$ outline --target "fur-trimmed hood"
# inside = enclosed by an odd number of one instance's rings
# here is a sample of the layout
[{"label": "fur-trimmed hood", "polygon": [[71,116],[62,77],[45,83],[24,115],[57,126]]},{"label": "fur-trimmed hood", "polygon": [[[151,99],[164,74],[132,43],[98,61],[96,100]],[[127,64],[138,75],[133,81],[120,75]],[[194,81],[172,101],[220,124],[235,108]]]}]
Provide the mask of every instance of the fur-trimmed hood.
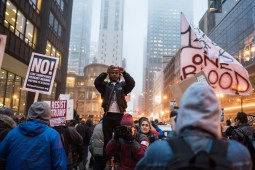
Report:
[{"label": "fur-trimmed hood", "polygon": [[8,125],[12,128],[15,128],[17,125],[15,121],[10,117],[6,115],[0,114],[0,123],[1,121]]}]

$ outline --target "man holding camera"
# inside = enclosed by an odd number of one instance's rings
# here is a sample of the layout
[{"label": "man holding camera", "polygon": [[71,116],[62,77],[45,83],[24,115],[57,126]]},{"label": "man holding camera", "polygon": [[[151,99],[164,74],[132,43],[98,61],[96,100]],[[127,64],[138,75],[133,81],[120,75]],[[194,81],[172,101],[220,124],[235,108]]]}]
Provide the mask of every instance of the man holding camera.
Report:
[{"label": "man holding camera", "polygon": [[[102,102],[102,106],[104,110],[103,122],[102,127],[103,125],[104,143],[104,156],[105,156],[108,163],[111,158],[106,156],[105,151],[105,147],[112,137],[112,134],[115,128],[120,125],[121,120],[125,111],[127,107],[127,103],[125,99],[126,95],[131,92],[135,85],[135,82],[133,78],[121,67],[110,65],[107,70],[107,73],[103,72],[95,79],[94,84],[96,88],[101,94]],[[110,82],[105,80],[108,74]],[[125,81],[120,81],[121,75],[122,75]]]},{"label": "man holding camera", "polygon": [[121,122],[121,126],[117,127],[115,130],[113,139],[109,141],[106,147],[106,154],[109,156],[113,156],[117,154],[121,155],[120,156],[120,163],[117,169],[120,170],[133,170],[135,167],[137,163],[144,155],[145,151],[149,145],[149,141],[146,135],[141,134],[139,135],[139,139],[137,139],[137,133],[132,116],[133,115],[127,114],[125,114],[122,119]]}]

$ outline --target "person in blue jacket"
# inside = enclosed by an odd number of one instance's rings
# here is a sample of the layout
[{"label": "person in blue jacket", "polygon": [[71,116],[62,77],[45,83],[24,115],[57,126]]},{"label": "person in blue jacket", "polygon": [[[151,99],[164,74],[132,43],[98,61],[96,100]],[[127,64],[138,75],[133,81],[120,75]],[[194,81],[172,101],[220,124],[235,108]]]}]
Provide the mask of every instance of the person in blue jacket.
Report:
[{"label": "person in blue jacket", "polygon": [[27,122],[22,123],[17,127],[10,131],[3,141],[0,144],[0,169],[15,170],[13,169],[26,170],[33,170],[37,169],[52,170],[67,170],[67,160],[65,152],[58,132],[52,128],[48,126],[50,118],[50,109],[48,104],[44,102],[35,102],[29,107],[27,118]]}]

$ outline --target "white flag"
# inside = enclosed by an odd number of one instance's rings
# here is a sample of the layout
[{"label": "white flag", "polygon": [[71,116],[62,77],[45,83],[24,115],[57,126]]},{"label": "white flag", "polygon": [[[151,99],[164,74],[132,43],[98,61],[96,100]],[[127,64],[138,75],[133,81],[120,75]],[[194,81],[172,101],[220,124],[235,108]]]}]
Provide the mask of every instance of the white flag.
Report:
[{"label": "white flag", "polygon": [[181,47],[180,62],[181,78],[184,79],[195,74],[201,70],[204,71],[208,81],[214,89],[216,93],[229,94],[249,95],[253,90],[252,86],[249,79],[249,75],[246,69],[234,58],[224,50],[206,36],[200,29],[189,23],[185,16],[181,13]]}]

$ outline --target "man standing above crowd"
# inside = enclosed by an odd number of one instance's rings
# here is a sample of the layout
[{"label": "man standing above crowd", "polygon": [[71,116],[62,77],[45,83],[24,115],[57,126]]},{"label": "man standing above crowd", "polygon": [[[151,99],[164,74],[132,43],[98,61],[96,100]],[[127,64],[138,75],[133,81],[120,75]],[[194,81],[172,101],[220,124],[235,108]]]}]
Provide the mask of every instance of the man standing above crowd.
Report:
[{"label": "man standing above crowd", "polygon": [[[135,85],[135,81],[134,80],[122,67],[114,66],[110,65],[107,70],[107,73],[104,72],[99,75],[95,80],[94,84],[96,88],[101,94],[102,102],[102,106],[104,110],[103,122],[102,127],[103,125],[104,143],[104,155],[106,156],[105,152],[105,148],[108,142],[112,137],[112,134],[115,128],[120,125],[123,115],[127,107],[127,103],[125,99],[126,95],[131,92]],[[110,82],[105,80],[108,74]],[[122,75],[125,81],[120,81],[121,77],[121,75]],[[111,158],[107,158],[108,161]]]}]

